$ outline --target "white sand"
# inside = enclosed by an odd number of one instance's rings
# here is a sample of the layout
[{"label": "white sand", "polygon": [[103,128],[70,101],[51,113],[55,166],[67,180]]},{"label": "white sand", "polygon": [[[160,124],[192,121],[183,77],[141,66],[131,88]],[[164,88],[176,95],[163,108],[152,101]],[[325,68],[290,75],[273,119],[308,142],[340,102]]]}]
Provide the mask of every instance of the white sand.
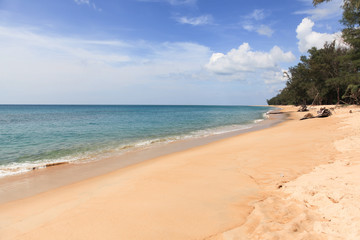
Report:
[{"label": "white sand", "polygon": [[[137,239],[262,239],[360,239],[360,166],[359,161],[360,125],[360,113],[357,107],[351,115],[348,109],[336,109],[336,114],[329,118],[298,121],[305,113],[291,112],[290,120],[271,128],[244,134],[202,146],[150,160],[100,176],[52,190],[34,196],[0,205],[0,239]],[[285,111],[291,111],[295,108],[287,107]]]},{"label": "white sand", "polygon": [[[341,134],[328,148],[338,151],[327,163],[314,168],[312,172],[302,175],[295,180],[284,184],[282,188],[264,199],[253,204],[254,209],[243,226],[224,233],[217,238],[228,239],[324,239],[360,240],[360,111],[358,107],[351,106],[346,108],[336,109],[333,117],[340,123],[332,130]],[[324,151],[324,158],[329,155]],[[311,149],[304,149],[304,151],[311,151]],[[354,113],[349,113],[350,108]]]}]

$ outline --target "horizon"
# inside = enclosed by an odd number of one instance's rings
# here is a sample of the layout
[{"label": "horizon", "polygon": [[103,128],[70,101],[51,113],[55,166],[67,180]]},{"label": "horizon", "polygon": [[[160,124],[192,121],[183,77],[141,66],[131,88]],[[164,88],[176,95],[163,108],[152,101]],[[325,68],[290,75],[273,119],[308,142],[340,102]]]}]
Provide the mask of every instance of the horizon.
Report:
[{"label": "horizon", "polygon": [[272,107],[269,105],[210,105],[186,104],[74,104],[70,103],[66,104],[54,104],[50,103],[42,104],[34,104],[28,103],[30,104],[0,104],[0,106],[202,106],[227,107]]},{"label": "horizon", "polygon": [[101,1],[93,0],[45,1],[3,0],[0,4],[0,51],[3,53],[0,58],[0,85],[0,104],[5,105],[164,105],[216,105],[220,106],[257,105],[267,105],[266,100],[272,97],[285,86],[286,80],[282,72],[297,64],[301,55],[306,55],[307,50],[313,47],[321,48],[326,41],[339,40],[341,35],[341,0],[336,0],[313,7],[311,0],[298,0],[290,2],[257,0],[250,2],[232,0],[218,1],[190,0],[126,0],[119,2],[112,0]]}]

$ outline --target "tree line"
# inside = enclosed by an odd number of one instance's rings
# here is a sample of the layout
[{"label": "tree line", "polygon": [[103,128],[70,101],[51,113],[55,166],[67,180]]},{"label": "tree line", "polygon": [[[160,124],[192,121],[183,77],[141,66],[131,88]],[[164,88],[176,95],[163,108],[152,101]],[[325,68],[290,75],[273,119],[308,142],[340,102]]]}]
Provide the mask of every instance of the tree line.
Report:
[{"label": "tree line", "polygon": [[[343,5],[343,15],[340,21],[344,27],[342,31],[342,37],[347,46],[345,47],[337,46],[335,41],[325,44],[322,49],[312,48],[308,50],[308,56],[301,56],[300,61],[296,66],[290,67],[288,72],[284,72],[288,79],[285,88],[280,91],[275,97],[267,100],[269,105],[279,105],[322,104],[339,104],[343,103],[354,104],[360,104],[360,0],[344,0]],[[320,3],[332,0],[313,0],[315,6]]]}]

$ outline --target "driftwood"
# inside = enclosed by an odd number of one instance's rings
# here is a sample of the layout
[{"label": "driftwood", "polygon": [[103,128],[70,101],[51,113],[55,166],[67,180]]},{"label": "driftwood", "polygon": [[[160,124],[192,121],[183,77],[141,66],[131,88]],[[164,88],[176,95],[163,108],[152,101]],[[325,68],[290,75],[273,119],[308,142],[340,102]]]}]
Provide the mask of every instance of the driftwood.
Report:
[{"label": "driftwood", "polygon": [[299,109],[298,108],[298,112],[304,112],[309,111],[309,110],[306,105],[301,105]]},{"label": "driftwood", "polygon": [[321,110],[319,111],[318,111],[316,116],[312,115],[314,114],[309,113],[305,114],[303,118],[299,119],[302,120],[313,118],[321,118],[331,116],[332,114],[330,110],[324,107],[319,109]]},{"label": "driftwood", "polygon": [[319,109],[321,110],[316,113],[318,113],[317,117],[328,117],[332,115],[331,111],[328,109],[324,107]]},{"label": "driftwood", "polygon": [[32,170],[37,170],[44,167],[46,168],[60,165],[68,164],[70,162],[56,162],[54,163],[50,163],[43,165],[45,166],[33,167]]},{"label": "driftwood", "polygon": [[303,118],[299,119],[301,120],[310,119],[310,118],[314,118],[313,114],[309,113],[305,114]]}]

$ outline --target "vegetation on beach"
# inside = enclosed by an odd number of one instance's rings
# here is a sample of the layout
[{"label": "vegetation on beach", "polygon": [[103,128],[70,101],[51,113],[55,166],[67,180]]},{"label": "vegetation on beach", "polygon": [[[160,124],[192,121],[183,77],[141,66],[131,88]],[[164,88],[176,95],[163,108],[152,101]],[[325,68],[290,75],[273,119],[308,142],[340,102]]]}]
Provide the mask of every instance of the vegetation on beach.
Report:
[{"label": "vegetation on beach", "polygon": [[[344,0],[343,7],[343,15],[341,21],[344,27],[342,31],[342,37],[347,46],[346,47],[337,45],[335,41],[329,43],[325,43],[324,47],[320,49],[314,47],[308,50],[308,56],[301,56],[300,61],[296,66],[290,68],[288,72],[284,72],[288,79],[285,88],[280,91],[276,96],[266,101],[269,105],[306,104],[337,104],[341,103],[360,104],[360,0]],[[323,2],[327,2],[332,0],[313,0],[314,7]]]}]

